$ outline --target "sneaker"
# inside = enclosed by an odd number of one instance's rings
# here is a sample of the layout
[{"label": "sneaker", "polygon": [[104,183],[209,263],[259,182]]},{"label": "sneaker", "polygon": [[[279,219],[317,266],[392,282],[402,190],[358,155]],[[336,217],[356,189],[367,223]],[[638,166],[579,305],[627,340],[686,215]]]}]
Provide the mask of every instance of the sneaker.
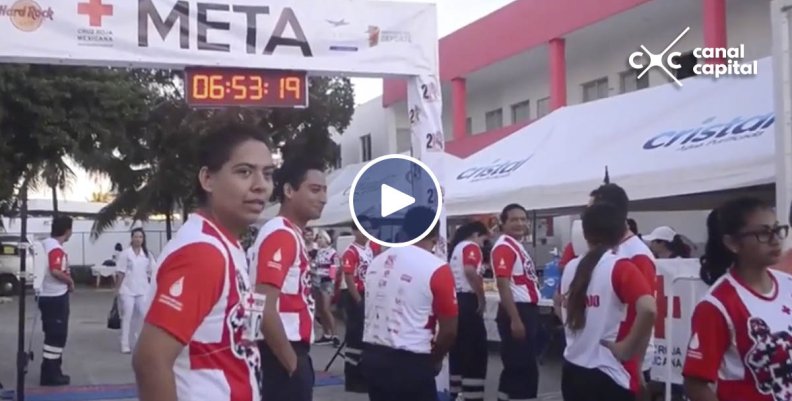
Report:
[{"label": "sneaker", "polygon": [[131,354],[131,349],[128,347],[122,347],[121,353],[122,352],[124,354]]},{"label": "sneaker", "polygon": [[315,344],[320,345],[324,345],[331,344],[332,342],[332,337],[325,335],[322,336],[322,337],[315,341]]},{"label": "sneaker", "polygon": [[341,342],[338,336],[333,336],[332,339],[332,344],[334,348],[339,348],[341,344]]}]

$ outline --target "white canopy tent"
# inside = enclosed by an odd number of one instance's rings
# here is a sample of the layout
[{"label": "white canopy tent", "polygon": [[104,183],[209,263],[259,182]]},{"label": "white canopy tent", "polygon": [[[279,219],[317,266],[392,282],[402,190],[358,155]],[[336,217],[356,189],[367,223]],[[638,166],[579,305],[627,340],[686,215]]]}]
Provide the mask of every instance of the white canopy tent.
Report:
[{"label": "white canopy tent", "polygon": [[[327,203],[320,219],[310,222],[311,226],[329,226],[350,223],[352,221],[349,209],[349,192],[353,181],[358,172],[368,163],[355,163],[331,172],[327,177],[328,188]],[[446,170],[451,171],[456,171],[462,159],[450,154],[446,153],[444,162]],[[273,204],[264,211],[260,217],[261,223],[277,215],[280,204]],[[371,185],[365,185],[369,190]]]},{"label": "white canopy tent", "polygon": [[446,205],[448,216],[498,212],[507,203],[518,202],[532,210],[557,211],[586,204],[590,191],[603,182],[606,165],[612,181],[624,187],[633,200],[664,199],[653,203],[655,210],[702,207],[721,191],[746,188],[767,192],[774,180],[774,114],[772,65],[770,59],[759,60],[759,76],[685,79],[681,88],[672,84],[660,86],[588,103],[562,108],[471,156],[456,171],[448,168]]}]

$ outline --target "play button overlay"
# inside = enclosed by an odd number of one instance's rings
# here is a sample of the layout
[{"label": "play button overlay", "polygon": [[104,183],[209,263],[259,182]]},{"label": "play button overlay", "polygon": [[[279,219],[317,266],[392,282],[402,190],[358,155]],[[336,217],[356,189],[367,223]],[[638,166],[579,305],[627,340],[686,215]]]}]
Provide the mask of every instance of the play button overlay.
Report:
[{"label": "play button overlay", "polygon": [[439,183],[436,177],[423,162],[408,156],[394,154],[376,158],[364,166],[358,173],[352,183],[349,202],[351,215],[355,225],[371,240],[386,247],[399,247],[413,244],[428,234],[438,221],[442,202],[442,196]]},{"label": "play button overlay", "polygon": [[389,216],[396,212],[401,210],[415,203],[415,198],[396,189],[386,184],[381,184],[381,217],[384,218]]}]

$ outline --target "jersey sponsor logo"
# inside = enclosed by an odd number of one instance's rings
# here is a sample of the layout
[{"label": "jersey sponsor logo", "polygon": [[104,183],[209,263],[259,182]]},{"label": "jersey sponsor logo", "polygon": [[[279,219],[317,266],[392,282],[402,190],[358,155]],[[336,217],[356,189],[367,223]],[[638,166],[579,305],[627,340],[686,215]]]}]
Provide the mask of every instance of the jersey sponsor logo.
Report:
[{"label": "jersey sponsor logo", "polygon": [[703,359],[703,354],[699,351],[700,343],[698,333],[694,332],[690,340],[688,345],[687,356],[694,359]]},{"label": "jersey sponsor logo", "polygon": [[587,295],[585,301],[586,307],[595,308],[600,306],[600,296],[598,295]]},{"label": "jersey sponsor logo", "polygon": [[181,312],[183,309],[183,303],[177,299],[181,296],[183,292],[184,280],[184,275],[177,280],[169,287],[168,294],[162,294],[158,297],[157,301],[177,311]]},{"label": "jersey sponsor logo", "polygon": [[267,262],[267,266],[277,270],[281,270],[282,268],[282,253],[280,248],[278,249],[277,249],[273,255],[271,260]]},{"label": "jersey sponsor logo", "polygon": [[169,289],[169,293],[172,297],[177,298],[181,296],[183,292],[183,288],[184,278],[182,275],[182,277],[172,284]]},{"label": "jersey sponsor logo", "polygon": [[753,317],[748,320],[748,333],[753,345],[745,357],[745,364],[749,369],[754,377],[757,390],[764,395],[771,395],[774,401],[784,401],[792,399],[792,324],[786,328],[788,329],[772,333],[766,321],[758,317]]}]

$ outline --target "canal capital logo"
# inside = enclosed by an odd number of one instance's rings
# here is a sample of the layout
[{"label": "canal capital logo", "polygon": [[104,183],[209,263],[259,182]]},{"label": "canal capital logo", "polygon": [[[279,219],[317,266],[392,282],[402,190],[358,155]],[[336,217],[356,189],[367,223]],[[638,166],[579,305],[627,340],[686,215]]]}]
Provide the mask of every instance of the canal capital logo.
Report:
[{"label": "canal capital logo", "polygon": [[25,32],[32,32],[38,30],[46,19],[52,21],[54,18],[54,12],[51,7],[43,8],[34,0],[19,0],[10,5],[4,4],[0,4],[0,17],[8,17],[13,26],[19,30]]},{"label": "canal capital logo", "polygon": [[[697,75],[708,75],[717,78],[724,76],[733,76],[756,75],[758,71],[758,60],[746,63],[742,61],[745,57],[745,45],[741,43],[738,47],[722,48],[711,48],[703,47],[695,48],[692,53],[698,60],[705,59],[724,59],[724,64],[696,64],[693,68],[693,72]],[[670,50],[690,31],[691,27],[686,27],[675,39],[660,52],[656,54],[647,49],[644,45],[640,45],[641,50],[631,53],[628,58],[629,65],[640,72],[636,79],[642,79],[644,75],[654,68],[662,70],[679,87],[683,86],[672,70],[679,70],[682,66],[677,61],[684,53]],[[644,63],[648,57],[648,64]]]}]

